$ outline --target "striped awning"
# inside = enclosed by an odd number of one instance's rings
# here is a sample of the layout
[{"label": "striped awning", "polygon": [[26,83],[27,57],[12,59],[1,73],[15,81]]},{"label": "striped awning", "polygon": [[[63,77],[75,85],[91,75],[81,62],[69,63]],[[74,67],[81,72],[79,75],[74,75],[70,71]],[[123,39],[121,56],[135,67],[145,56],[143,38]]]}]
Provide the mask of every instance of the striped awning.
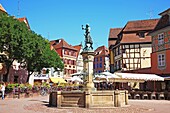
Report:
[{"label": "striped awning", "polygon": [[155,74],[146,74],[132,73],[120,73],[116,72],[113,74],[115,74],[121,78],[124,79],[131,79],[138,80],[151,81],[164,81],[164,78],[159,76]]}]

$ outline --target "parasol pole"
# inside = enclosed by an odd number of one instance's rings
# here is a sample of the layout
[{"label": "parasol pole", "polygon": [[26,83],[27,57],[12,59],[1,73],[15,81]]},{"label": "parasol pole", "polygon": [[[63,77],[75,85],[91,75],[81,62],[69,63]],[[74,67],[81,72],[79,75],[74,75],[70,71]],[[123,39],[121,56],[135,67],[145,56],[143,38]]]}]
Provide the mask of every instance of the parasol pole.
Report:
[{"label": "parasol pole", "polygon": [[154,81],[154,93],[155,91],[155,79]]}]

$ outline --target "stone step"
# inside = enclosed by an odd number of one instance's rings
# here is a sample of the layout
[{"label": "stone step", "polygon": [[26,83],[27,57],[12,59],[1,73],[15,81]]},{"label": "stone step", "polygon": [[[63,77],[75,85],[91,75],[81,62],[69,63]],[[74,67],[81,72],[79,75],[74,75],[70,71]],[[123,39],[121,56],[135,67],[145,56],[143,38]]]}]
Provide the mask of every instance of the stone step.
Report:
[{"label": "stone step", "polygon": [[77,101],[81,98],[75,98],[77,97],[73,98],[75,97],[68,98],[66,97],[65,96],[64,101]]},{"label": "stone step", "polygon": [[62,102],[61,107],[84,107],[84,105],[73,104],[63,103]]},{"label": "stone step", "polygon": [[77,101],[62,101],[62,104],[77,104],[79,102]]}]

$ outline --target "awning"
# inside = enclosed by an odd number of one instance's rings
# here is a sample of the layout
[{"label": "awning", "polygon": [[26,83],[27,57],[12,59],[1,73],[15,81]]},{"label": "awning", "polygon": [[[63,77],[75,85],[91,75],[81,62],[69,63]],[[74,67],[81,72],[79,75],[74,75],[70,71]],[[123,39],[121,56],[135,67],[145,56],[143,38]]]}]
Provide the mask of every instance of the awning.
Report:
[{"label": "awning", "polygon": [[71,81],[78,82],[82,82],[84,81],[80,78],[76,76],[73,76],[71,79]]},{"label": "awning", "polygon": [[94,79],[93,81],[100,81],[107,82],[112,81],[112,82],[119,78],[120,78],[120,77],[116,75],[109,72],[102,72],[98,74],[97,74]]},{"label": "awning", "polygon": [[117,73],[113,73],[123,79],[128,79],[126,80],[130,79],[133,80],[137,80],[152,81],[164,81],[164,78],[159,76],[155,74],[144,74],[130,73],[121,73],[115,72]]},{"label": "awning", "polygon": [[102,72],[98,74],[100,75],[104,75],[108,78],[120,78],[120,77],[116,75],[109,72]]},{"label": "awning", "polygon": [[65,79],[58,77],[54,77],[56,78],[50,78],[50,80],[54,83],[66,83]]},{"label": "awning", "polygon": [[164,80],[170,80],[170,76],[164,76],[164,78],[163,76]]},{"label": "awning", "polygon": [[78,72],[77,73],[69,74],[73,77],[74,76],[86,75],[87,74],[82,72]]}]

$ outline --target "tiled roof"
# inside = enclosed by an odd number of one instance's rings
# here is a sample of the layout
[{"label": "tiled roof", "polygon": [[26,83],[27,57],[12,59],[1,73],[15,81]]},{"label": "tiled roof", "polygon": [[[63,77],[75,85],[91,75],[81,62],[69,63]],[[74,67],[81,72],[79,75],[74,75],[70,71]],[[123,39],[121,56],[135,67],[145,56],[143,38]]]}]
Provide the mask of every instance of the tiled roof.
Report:
[{"label": "tiled roof", "polygon": [[[148,20],[143,20],[133,21],[129,21],[122,30],[119,35],[122,35],[122,40],[121,38],[120,43],[140,43],[151,42],[151,36],[147,36],[147,34],[153,30],[157,24],[159,20],[160,19],[150,19]],[[144,35],[144,37],[139,37],[138,33],[142,33],[142,32],[146,33]],[[117,43],[116,41],[117,45],[119,43],[117,39]]]},{"label": "tiled roof", "polygon": [[164,11],[159,14],[160,15],[162,16],[167,14],[170,13],[170,8],[168,8],[168,9]]},{"label": "tiled roof", "polygon": [[94,52],[96,57],[97,56],[101,56],[105,55],[105,56],[109,54],[109,53],[108,49],[104,46],[102,46],[98,47]]},{"label": "tiled roof", "polygon": [[28,21],[26,17],[22,17],[24,18],[19,18],[17,19],[21,22],[24,22],[30,30],[30,27]]},{"label": "tiled roof", "polygon": [[0,10],[6,13],[8,13],[6,11],[0,3]]},{"label": "tiled roof", "polygon": [[117,38],[117,36],[122,29],[123,28],[111,28],[109,34],[109,38]]},{"label": "tiled roof", "polygon": [[[170,8],[168,9],[158,15],[161,15],[162,16],[157,24],[155,28],[152,32],[156,31],[165,27],[170,26],[170,15],[169,17],[170,13]],[[168,14],[169,14],[169,15],[168,16]]]},{"label": "tiled roof", "polygon": [[78,50],[78,52],[77,56],[78,56],[80,51],[82,47],[81,43],[80,45],[78,45],[72,46]]},{"label": "tiled roof", "polygon": [[70,49],[78,51],[77,50],[77,49],[73,47],[73,46],[68,44],[64,39],[57,39],[59,40],[54,40],[50,41],[50,44],[56,49],[62,48],[66,48]]},{"label": "tiled roof", "polygon": [[170,26],[169,18],[170,18],[168,15],[166,15],[162,17],[161,18],[155,28],[152,32],[163,28],[169,26]]},{"label": "tiled roof", "polygon": [[131,33],[129,34],[123,34],[123,37],[120,43],[138,43],[151,42],[151,36],[146,36],[146,35],[144,36],[146,37],[142,38],[137,35],[135,34],[137,33]]},{"label": "tiled roof", "polygon": [[116,41],[118,37],[117,35],[119,34],[122,29],[123,28],[111,28],[109,33],[108,46],[109,48],[111,45],[115,45]]},{"label": "tiled roof", "polygon": [[151,19],[147,20],[144,20],[130,21],[127,23],[123,30],[123,32],[129,32],[136,31],[140,31],[153,30],[154,29],[156,25],[159,20],[160,19]]}]

